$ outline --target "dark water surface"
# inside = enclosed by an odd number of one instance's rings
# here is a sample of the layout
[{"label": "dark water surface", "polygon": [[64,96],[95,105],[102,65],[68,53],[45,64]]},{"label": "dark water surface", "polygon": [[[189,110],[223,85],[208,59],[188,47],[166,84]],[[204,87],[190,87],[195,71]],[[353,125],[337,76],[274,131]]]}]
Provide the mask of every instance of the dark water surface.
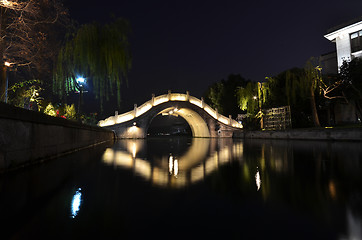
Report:
[{"label": "dark water surface", "polygon": [[104,145],[82,151],[0,176],[0,201],[1,239],[71,239],[75,238],[112,239],[307,239],[362,239],[362,202],[361,196],[362,144],[355,142],[327,142],[264,140],[202,139],[184,138],[155,138],[144,140],[121,140],[112,145]]}]

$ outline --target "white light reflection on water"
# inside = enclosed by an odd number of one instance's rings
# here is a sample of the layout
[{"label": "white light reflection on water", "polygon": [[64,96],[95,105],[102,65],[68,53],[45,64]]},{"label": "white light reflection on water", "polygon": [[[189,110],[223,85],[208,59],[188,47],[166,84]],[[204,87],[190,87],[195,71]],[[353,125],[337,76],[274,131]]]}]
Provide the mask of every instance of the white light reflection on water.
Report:
[{"label": "white light reflection on water", "polygon": [[169,171],[170,175],[172,175],[173,169],[173,157],[171,154],[169,157]]},{"label": "white light reflection on water", "polygon": [[82,202],[82,197],[81,188],[78,188],[73,196],[72,202],[71,205],[71,218],[75,218],[78,214],[80,207],[80,206]]},{"label": "white light reflection on water", "polygon": [[174,175],[177,179],[178,171],[178,160],[171,155],[173,154],[170,154],[169,159],[169,173],[170,175]]},{"label": "white light reflection on water", "polygon": [[261,181],[260,174],[257,166],[257,171],[255,175],[255,179],[257,188],[257,191],[259,191],[261,186]]}]

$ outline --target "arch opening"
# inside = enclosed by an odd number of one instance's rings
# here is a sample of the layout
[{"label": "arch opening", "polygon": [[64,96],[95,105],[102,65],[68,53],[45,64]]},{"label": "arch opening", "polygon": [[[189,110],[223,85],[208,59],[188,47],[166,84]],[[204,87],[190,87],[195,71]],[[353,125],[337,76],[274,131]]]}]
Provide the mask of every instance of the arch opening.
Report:
[{"label": "arch opening", "polygon": [[[148,128],[147,133],[150,135],[155,135],[153,131],[154,131],[153,121],[163,117],[169,118],[167,119],[173,121],[177,120],[173,126],[173,130],[177,132],[183,127],[187,124],[189,128],[185,127],[186,131],[191,131],[191,135],[194,137],[210,137],[209,129],[206,123],[200,115],[194,111],[190,109],[186,108],[181,108],[171,107],[163,110],[156,115],[151,121],[150,127]],[[178,127],[177,124],[181,124]],[[180,129],[176,129],[179,127]]]},{"label": "arch opening", "polygon": [[147,136],[155,137],[164,136],[183,136],[192,137],[192,131],[189,125],[186,120],[181,117],[172,115],[166,115],[158,114],[157,116],[153,118],[148,128],[147,132]]}]

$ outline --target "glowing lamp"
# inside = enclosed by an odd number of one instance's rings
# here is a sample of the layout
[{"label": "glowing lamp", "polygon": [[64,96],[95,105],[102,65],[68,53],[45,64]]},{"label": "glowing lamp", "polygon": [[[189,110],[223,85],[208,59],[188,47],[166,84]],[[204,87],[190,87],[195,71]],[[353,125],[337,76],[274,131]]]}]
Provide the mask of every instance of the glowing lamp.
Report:
[{"label": "glowing lamp", "polygon": [[81,86],[85,83],[85,78],[83,77],[77,77],[76,79],[77,83]]}]

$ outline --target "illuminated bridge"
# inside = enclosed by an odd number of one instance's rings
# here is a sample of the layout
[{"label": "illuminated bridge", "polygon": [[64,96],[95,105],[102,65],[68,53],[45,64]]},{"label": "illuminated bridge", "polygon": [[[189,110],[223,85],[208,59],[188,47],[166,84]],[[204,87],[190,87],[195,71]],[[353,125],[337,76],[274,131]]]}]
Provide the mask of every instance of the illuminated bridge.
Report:
[{"label": "illuminated bridge", "polygon": [[243,126],[239,123],[230,117],[232,116],[226,117],[218,113],[217,110],[212,109],[209,105],[205,104],[203,100],[189,95],[189,93],[184,94],[178,93],[171,93],[169,90],[168,94],[161,95],[156,97],[153,95],[151,100],[138,107],[135,105],[133,110],[119,115],[111,116],[104,120],[99,121],[98,125],[113,130],[116,134],[118,138],[145,138],[149,127],[153,119],[159,114],[166,115],[180,116],[187,121],[191,129],[193,137],[233,137],[241,134]]}]

